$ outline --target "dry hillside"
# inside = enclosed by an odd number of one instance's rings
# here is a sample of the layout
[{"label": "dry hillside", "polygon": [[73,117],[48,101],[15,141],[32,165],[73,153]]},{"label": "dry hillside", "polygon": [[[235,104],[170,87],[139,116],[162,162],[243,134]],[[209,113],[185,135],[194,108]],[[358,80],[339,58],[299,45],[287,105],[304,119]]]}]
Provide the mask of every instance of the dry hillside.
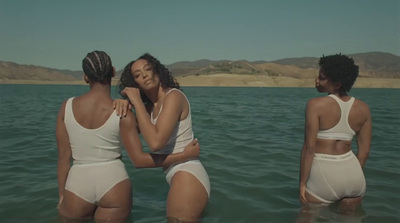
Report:
[{"label": "dry hillside", "polygon": [[[301,58],[289,58],[273,61],[261,61],[251,62],[244,60],[234,61],[222,60],[218,61],[204,60],[200,60],[192,62],[184,61],[166,65],[175,77],[200,76],[220,74],[253,75],[259,78],[263,76],[272,77],[284,77],[298,79],[307,79],[314,78],[318,72],[318,58],[307,57]],[[22,65],[11,62],[4,62],[0,61],[0,83],[16,82],[21,81],[46,81],[69,82],[82,81],[82,71],[60,70],[31,65]],[[400,57],[395,55],[386,53],[374,52],[370,53],[350,54],[360,68],[360,77],[375,78],[394,78],[399,82],[400,74]],[[121,71],[117,71],[117,80]]]}]

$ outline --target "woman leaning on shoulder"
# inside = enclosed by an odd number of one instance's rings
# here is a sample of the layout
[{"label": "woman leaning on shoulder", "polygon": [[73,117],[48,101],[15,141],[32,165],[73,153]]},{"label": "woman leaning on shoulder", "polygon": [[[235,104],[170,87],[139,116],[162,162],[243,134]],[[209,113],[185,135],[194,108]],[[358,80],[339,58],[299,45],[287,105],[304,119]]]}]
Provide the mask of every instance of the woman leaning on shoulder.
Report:
[{"label": "woman leaning on shoulder", "polygon": [[[194,136],[192,126],[191,112],[189,100],[179,88],[179,85],[165,66],[158,60],[150,54],[144,54],[136,60],[129,63],[125,68],[121,78],[120,90],[122,95],[127,96],[135,109],[139,129],[144,139],[153,153],[166,154],[181,152],[184,145],[193,140]],[[175,219],[192,222],[199,220],[210,196],[210,184],[208,175],[201,162],[197,159],[184,162],[178,162],[165,168],[166,179],[170,186],[167,201],[167,216],[171,221]],[[122,110],[118,104],[117,109],[125,113],[128,106],[125,99],[116,103],[122,102]]]},{"label": "woman leaning on shoulder", "polygon": [[123,222],[130,215],[132,202],[132,192],[131,183],[123,162],[120,146],[122,142],[130,158],[137,168],[162,166],[195,158],[199,155],[199,147],[196,141],[192,141],[184,151],[171,155],[160,155],[143,153],[141,142],[135,127],[137,122],[131,111],[122,119],[116,115],[113,105],[113,100],[110,95],[111,85],[111,78],[116,74],[110,58],[104,51],[94,51],[87,54],[82,63],[84,74],[84,79],[89,85],[90,89],[84,94],[64,100],[57,117],[56,136],[58,151],[58,160],[59,212],[65,219],[82,219],[111,220],[115,222]]}]

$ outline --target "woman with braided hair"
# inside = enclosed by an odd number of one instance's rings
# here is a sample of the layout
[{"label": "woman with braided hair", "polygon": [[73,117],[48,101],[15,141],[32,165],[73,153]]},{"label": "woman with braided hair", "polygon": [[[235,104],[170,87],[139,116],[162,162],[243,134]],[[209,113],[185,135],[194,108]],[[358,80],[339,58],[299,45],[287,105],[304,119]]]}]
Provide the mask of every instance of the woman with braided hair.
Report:
[{"label": "woman with braided hair", "polygon": [[110,95],[111,85],[111,78],[116,74],[110,58],[104,51],[95,51],[87,54],[82,63],[85,82],[89,84],[90,90],[85,94],[71,98],[63,102],[59,111],[57,119],[56,135],[58,150],[58,163],[59,205],[59,213],[69,219],[79,219],[92,218],[100,220],[124,221],[130,214],[132,202],[132,192],[131,183],[121,157],[120,142],[122,142],[131,160],[137,168],[150,167],[159,167],[196,158],[199,154],[199,146],[195,140],[190,142],[183,152],[172,155],[161,155],[144,153],[136,128],[136,120],[132,112],[128,112],[125,118],[118,117],[113,107],[113,100]]}]

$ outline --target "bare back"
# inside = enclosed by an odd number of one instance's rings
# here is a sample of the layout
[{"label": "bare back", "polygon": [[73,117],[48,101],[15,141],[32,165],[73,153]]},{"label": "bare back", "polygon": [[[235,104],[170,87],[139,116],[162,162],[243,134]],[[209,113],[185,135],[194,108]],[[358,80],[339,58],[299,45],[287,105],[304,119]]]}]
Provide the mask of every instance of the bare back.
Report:
[{"label": "bare back", "polygon": [[96,129],[104,125],[105,122],[107,121],[114,110],[113,107],[113,100],[109,97],[103,97],[100,95],[91,94],[90,92],[83,95],[75,98],[72,105],[73,113],[76,120],[80,125],[88,129]]}]

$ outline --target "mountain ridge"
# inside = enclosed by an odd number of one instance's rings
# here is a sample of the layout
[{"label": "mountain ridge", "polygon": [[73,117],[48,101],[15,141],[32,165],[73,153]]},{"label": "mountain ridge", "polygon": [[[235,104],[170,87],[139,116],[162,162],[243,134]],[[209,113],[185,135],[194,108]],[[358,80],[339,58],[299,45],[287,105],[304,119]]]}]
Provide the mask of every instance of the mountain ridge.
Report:
[{"label": "mountain ridge", "polygon": [[[166,66],[175,77],[182,77],[194,75],[196,76],[218,74],[227,74],[264,75],[273,77],[278,76],[296,78],[311,78],[315,76],[319,69],[318,62],[319,58],[313,57],[299,57],[297,58],[287,58],[271,61],[264,61],[260,60],[251,62],[246,60],[239,60],[235,61],[227,60],[218,60],[214,61],[206,59],[191,61],[182,61],[173,63]],[[13,62],[0,61],[0,81],[15,80],[57,81],[67,82],[72,81],[82,80],[83,71],[73,71],[65,69],[62,70],[32,65],[24,65]],[[400,78],[400,56],[388,53],[380,52],[370,52],[366,53],[346,54],[353,59],[360,69],[360,77],[377,78]],[[118,79],[122,71],[118,69],[116,79]]]}]

